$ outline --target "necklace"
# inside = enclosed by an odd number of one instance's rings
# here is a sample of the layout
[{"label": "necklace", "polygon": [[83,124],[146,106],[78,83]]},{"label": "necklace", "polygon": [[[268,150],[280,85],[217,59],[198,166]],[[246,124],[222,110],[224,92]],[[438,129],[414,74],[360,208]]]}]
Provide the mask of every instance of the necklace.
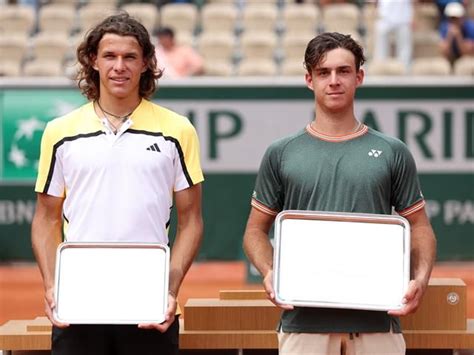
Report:
[{"label": "necklace", "polygon": [[[115,135],[118,131],[120,127],[129,117],[135,110],[139,105],[141,101],[139,103],[132,111],[127,114],[123,116],[116,115],[105,110],[104,110],[100,104],[99,100],[98,100],[94,102],[96,102],[99,108],[110,125],[112,126]],[[117,126],[110,120],[108,116],[111,116],[119,120],[119,124]]]},{"label": "necklace", "polygon": [[[358,132],[363,124],[358,120],[356,120],[356,126],[347,134],[351,134],[357,132]],[[314,123],[316,122],[312,121],[310,124],[311,128],[317,132],[320,132],[315,128]]]},{"label": "necklace", "polygon": [[129,116],[133,113],[136,108],[140,103],[131,111],[127,114],[123,116],[120,116],[109,112],[102,108],[98,99],[96,102],[98,106],[103,113],[121,120],[122,122],[129,118]]}]

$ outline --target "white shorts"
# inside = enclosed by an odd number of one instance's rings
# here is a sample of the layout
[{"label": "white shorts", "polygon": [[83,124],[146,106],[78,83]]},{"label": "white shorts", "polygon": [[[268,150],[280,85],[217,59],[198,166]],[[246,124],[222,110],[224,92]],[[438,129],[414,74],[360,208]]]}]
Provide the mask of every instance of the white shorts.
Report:
[{"label": "white shorts", "polygon": [[404,355],[406,350],[406,345],[402,334],[389,332],[380,333],[288,333],[279,332],[278,336],[279,344],[279,355],[299,355],[304,354],[321,355]]}]

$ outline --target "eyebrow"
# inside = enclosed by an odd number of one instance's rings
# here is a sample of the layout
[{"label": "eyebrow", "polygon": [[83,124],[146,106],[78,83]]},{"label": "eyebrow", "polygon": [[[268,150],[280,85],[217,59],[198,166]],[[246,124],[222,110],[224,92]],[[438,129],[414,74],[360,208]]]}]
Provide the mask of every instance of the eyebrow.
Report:
[{"label": "eyebrow", "polygon": [[[317,71],[331,70],[334,68],[326,67],[319,67],[314,69]],[[335,68],[333,69],[341,69],[352,68],[351,65],[340,65],[342,66],[338,66]]]},{"label": "eyebrow", "polygon": [[[107,55],[111,54],[115,55],[116,53],[115,51],[111,50],[106,50],[102,52],[102,55]],[[124,56],[133,55],[138,55],[138,52],[136,51],[132,51],[124,53]]]}]

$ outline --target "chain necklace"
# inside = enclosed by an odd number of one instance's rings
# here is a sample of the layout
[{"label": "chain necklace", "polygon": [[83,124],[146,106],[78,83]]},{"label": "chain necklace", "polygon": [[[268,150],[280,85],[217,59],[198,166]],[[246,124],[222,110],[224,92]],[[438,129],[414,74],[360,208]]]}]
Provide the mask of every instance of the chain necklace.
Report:
[{"label": "chain necklace", "polygon": [[[356,120],[356,124],[355,128],[352,129],[351,132],[350,132],[346,134],[350,134],[355,133],[359,131],[363,125],[359,120]],[[314,126],[314,122],[313,120],[310,124],[311,128],[317,132],[319,132]]]},{"label": "chain necklace", "polygon": [[[112,126],[114,134],[116,134],[120,128],[121,124],[123,124],[141,103],[141,100],[139,103],[132,111],[127,114],[123,116],[116,115],[107,111],[103,109],[99,102],[99,100],[98,100],[94,102],[96,102],[99,108],[110,125]],[[110,120],[108,116],[112,116],[120,121],[118,126],[117,126]]]}]

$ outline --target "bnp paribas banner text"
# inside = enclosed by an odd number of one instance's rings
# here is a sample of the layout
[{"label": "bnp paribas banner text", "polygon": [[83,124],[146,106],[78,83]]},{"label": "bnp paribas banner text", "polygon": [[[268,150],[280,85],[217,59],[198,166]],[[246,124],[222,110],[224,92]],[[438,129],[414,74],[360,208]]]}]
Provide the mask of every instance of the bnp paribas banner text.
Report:
[{"label": "bnp paribas banner text", "polygon": [[[205,239],[200,254],[201,259],[237,259],[242,257],[241,244],[255,177],[262,156],[267,146],[276,139],[300,130],[314,118],[314,108],[311,93],[301,85],[236,85],[173,86],[160,88],[153,101],[189,117],[197,129],[201,143],[201,157],[206,176],[203,200],[205,224]],[[359,89],[355,111],[359,120],[374,128],[405,141],[416,159],[429,214],[438,238],[438,260],[474,260],[474,87],[470,85],[408,85],[386,86],[368,85]],[[71,87],[41,89],[21,88],[0,90],[1,139],[0,154],[0,260],[32,259],[29,231],[34,209],[35,196],[33,190],[38,160],[41,135],[47,121],[64,114],[86,102],[77,90]]]}]

